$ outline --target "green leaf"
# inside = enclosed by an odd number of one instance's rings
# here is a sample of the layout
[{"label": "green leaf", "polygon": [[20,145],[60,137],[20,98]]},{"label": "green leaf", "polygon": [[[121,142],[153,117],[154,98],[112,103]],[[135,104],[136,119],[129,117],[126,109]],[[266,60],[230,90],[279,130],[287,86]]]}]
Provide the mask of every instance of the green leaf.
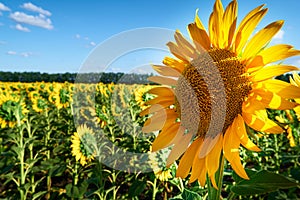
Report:
[{"label": "green leaf", "polygon": [[129,197],[132,198],[136,196],[137,196],[143,192],[146,187],[146,183],[142,181],[137,180],[134,182],[133,183],[129,189]]},{"label": "green leaf", "polygon": [[85,181],[81,183],[79,187],[77,186],[72,185],[74,184],[69,183],[66,187],[66,192],[67,196],[74,198],[82,198],[88,187],[88,185],[87,181]]},{"label": "green leaf", "polygon": [[200,195],[197,193],[190,190],[184,189],[183,193],[182,194],[183,199],[188,200],[200,200],[202,199]]},{"label": "green leaf", "polygon": [[271,192],[275,191],[279,189],[285,189],[298,186],[299,184],[292,180],[288,178],[281,175],[264,170],[259,172],[253,173],[250,177],[249,175],[250,180],[243,180],[237,183],[236,185],[231,187],[231,191],[239,195],[249,195],[262,194]]},{"label": "green leaf", "polygon": [[300,181],[300,168],[294,168],[292,169],[291,170],[291,174],[293,178],[299,181]]},{"label": "green leaf", "polygon": [[68,197],[75,198],[80,198],[81,196],[79,190],[79,189],[76,185],[75,187],[72,183],[68,183],[70,184],[66,185],[66,193]]},{"label": "green leaf", "polygon": [[87,190],[87,189],[89,185],[87,181],[83,181],[80,185],[79,190],[80,196],[83,196]]},{"label": "green leaf", "polygon": [[50,167],[49,174],[51,177],[56,176],[61,176],[66,169],[66,166],[64,165],[57,165],[55,166],[51,168]]},{"label": "green leaf", "polygon": [[34,194],[33,193],[32,200],[33,200],[37,199],[41,196],[47,193],[47,191],[42,191],[38,192]]},{"label": "green leaf", "polygon": [[185,188],[181,194],[169,199],[170,200],[202,200],[202,197],[197,193],[193,191],[189,190]]}]

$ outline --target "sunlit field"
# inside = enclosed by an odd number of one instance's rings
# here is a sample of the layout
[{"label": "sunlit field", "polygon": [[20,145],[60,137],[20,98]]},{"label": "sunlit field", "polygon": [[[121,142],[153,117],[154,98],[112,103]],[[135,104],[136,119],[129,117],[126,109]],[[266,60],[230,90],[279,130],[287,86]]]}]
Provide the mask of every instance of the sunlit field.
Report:
[{"label": "sunlit field", "polygon": [[[100,162],[101,153],[97,152],[97,147],[101,146],[99,137],[104,137],[125,151],[148,154],[151,150],[151,145],[155,137],[154,133],[142,133],[142,127],[148,116],[140,116],[140,112],[148,107],[147,102],[155,96],[145,93],[150,89],[159,86],[143,85],[105,84],[101,83],[91,84],[55,83],[38,82],[34,83],[24,83],[0,82],[0,160],[0,198],[9,199],[154,199],[206,199],[207,187],[200,187],[198,182],[189,183],[187,179],[175,178],[177,164],[173,163],[169,168],[158,162],[159,158],[145,160],[148,167],[155,171],[129,173],[131,172],[115,169]],[[240,155],[251,181],[242,180],[234,173],[228,163],[225,164],[222,197],[230,199],[288,199],[294,199],[299,198],[300,192],[296,182],[300,180],[300,164],[299,155],[300,129],[299,120],[294,110],[274,111],[268,110],[269,117],[285,129],[285,133],[270,135],[247,129],[253,141],[261,147],[262,152],[252,152],[240,147]],[[94,146],[83,143],[91,139]],[[260,187],[252,187],[251,180],[255,182]]]}]

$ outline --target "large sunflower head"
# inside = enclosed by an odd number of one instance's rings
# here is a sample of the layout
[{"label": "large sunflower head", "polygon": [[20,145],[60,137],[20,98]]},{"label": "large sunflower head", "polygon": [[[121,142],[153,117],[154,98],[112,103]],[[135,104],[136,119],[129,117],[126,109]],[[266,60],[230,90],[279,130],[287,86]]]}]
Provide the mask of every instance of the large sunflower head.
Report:
[{"label": "large sunflower head", "polygon": [[202,186],[206,183],[206,173],[216,188],[215,174],[218,169],[220,156],[222,152],[233,169],[239,176],[249,179],[241,163],[239,155],[240,144],[250,150],[261,151],[248,137],[246,130],[249,127],[255,130],[270,133],[280,133],[284,130],[268,118],[266,108],[283,110],[295,108],[298,104],[289,100],[300,97],[300,89],[293,85],[273,78],[284,73],[299,69],[293,66],[280,64],[286,58],[300,54],[300,50],[295,50],[292,46],[283,44],[267,46],[273,37],[282,27],[283,21],[276,21],[267,25],[262,29],[255,33],[255,29],[267,12],[263,5],[259,6],[248,13],[237,26],[237,1],[233,0],[224,10],[221,0],[216,0],[209,19],[208,30],[206,30],[197,13],[194,22],[187,26],[192,42],[191,44],[179,31],[175,31],[175,42],[169,42],[167,45],[175,58],[167,57],[163,60],[163,65],[156,65],[152,66],[161,76],[149,77],[151,81],[164,85],[150,90],[149,93],[156,95],[154,99],[146,102],[152,106],[142,111],[141,115],[151,114],[150,118],[144,123],[143,132],[160,131],[152,146],[155,151],[174,144],[173,148],[167,160],[168,165],[172,163],[182,155],[176,175],[185,178],[191,170],[190,182],[198,180]]},{"label": "large sunflower head", "polygon": [[96,151],[96,147],[95,143],[96,141],[95,136],[93,131],[85,125],[82,125],[77,128],[77,133],[76,131],[72,137],[71,135],[71,139],[72,145],[71,144],[72,151],[72,155],[75,156],[76,161],[80,161],[80,164],[83,166],[95,159],[94,158]]}]

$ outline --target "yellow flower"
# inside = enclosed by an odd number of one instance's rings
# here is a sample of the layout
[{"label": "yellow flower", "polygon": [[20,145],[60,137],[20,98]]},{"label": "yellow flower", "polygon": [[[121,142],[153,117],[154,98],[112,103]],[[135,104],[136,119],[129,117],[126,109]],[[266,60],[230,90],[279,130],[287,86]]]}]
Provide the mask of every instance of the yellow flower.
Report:
[{"label": "yellow flower", "polygon": [[144,103],[151,98],[147,97],[150,96],[147,92],[152,88],[154,87],[152,86],[148,86],[150,85],[144,86],[145,85],[141,86],[137,89],[136,89],[134,93],[135,99],[135,100],[141,108],[141,109],[145,109],[149,106]]},{"label": "yellow flower", "polygon": [[82,125],[77,128],[77,133],[76,131],[72,137],[71,135],[71,139],[72,145],[71,144],[72,151],[72,155],[75,156],[76,161],[80,161],[80,164],[83,166],[90,162],[94,160],[95,152],[95,142],[96,142],[94,134],[92,130],[85,125]]},{"label": "yellow flower", "polygon": [[167,181],[172,178],[171,170],[166,168],[162,170],[160,170],[154,171],[154,173],[158,180],[159,179],[161,181]]},{"label": "yellow flower", "polygon": [[49,99],[49,101],[55,105],[58,109],[65,108],[69,107],[71,102],[72,102],[72,94],[70,90],[69,90],[70,88],[68,84],[69,83],[63,83],[65,84],[59,83],[53,83],[53,90],[54,91],[50,92]]},{"label": "yellow flower", "polygon": [[288,133],[287,137],[289,141],[290,147],[295,147],[296,145],[295,140],[293,134],[293,132],[291,127],[288,127],[287,132]]},{"label": "yellow flower", "polygon": [[266,47],[273,37],[282,27],[284,21],[277,21],[270,24],[256,33],[255,29],[268,10],[261,5],[254,9],[246,15],[236,28],[237,14],[237,1],[233,0],[224,10],[221,0],[216,0],[209,22],[208,30],[207,32],[196,12],[195,21],[187,26],[189,33],[194,45],[187,41],[178,30],[175,34],[175,43],[170,41],[167,45],[171,52],[176,58],[166,57],[163,61],[163,65],[154,65],[153,68],[161,75],[148,78],[149,80],[166,86],[154,88],[148,92],[158,96],[146,103],[152,105],[143,111],[141,115],[153,114],[144,124],[143,131],[148,132],[161,130],[152,145],[154,151],[174,145],[167,160],[168,166],[182,155],[176,175],[185,179],[190,172],[190,182],[198,180],[203,187],[206,181],[206,173],[211,180],[213,187],[217,187],[215,180],[215,174],[218,170],[221,152],[223,153],[233,169],[241,178],[248,179],[248,175],[245,171],[239,157],[239,148],[241,144],[249,150],[261,151],[249,138],[246,131],[246,125],[257,131],[269,133],[282,133],[283,129],[268,118],[266,108],[285,110],[294,108],[297,104],[288,100],[295,98],[300,98],[300,88],[279,80],[272,79],[274,77],[290,71],[297,70],[295,66],[281,65],[274,63],[299,54],[300,52],[289,45],[282,44]]},{"label": "yellow flower", "polygon": [[19,95],[16,95],[7,93],[5,94],[0,94],[0,124],[1,128],[5,128],[7,126],[11,128],[18,124],[18,117],[20,121],[20,124],[25,122],[26,117],[25,117],[28,112],[25,102],[23,101]]},{"label": "yellow flower", "polygon": [[[161,181],[167,181],[172,178],[171,169],[166,167],[163,162],[166,158],[165,157],[166,154],[162,152],[163,153],[149,153],[149,163],[151,167],[152,168],[156,178],[160,180]],[[152,149],[150,146],[150,150]]]}]

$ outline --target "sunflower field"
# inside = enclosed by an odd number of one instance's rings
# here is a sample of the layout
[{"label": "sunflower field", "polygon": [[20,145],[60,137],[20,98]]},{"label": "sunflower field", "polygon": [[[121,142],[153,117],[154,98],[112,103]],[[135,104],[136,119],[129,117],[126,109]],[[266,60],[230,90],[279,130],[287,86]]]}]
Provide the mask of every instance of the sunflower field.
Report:
[{"label": "sunflower field", "polygon": [[[155,134],[147,134],[144,138],[141,127],[147,119],[146,115],[141,117],[140,112],[147,107],[147,101],[153,99],[153,95],[145,93],[150,89],[158,86],[144,85],[106,84],[101,83],[93,84],[55,83],[37,82],[33,83],[9,82],[0,82],[0,199],[7,199],[206,199],[207,188],[199,186],[198,182],[190,183],[186,180],[175,177],[177,166],[176,162],[167,168],[163,163],[163,154],[155,154],[155,157],[149,156],[143,161],[133,158],[139,153],[147,156],[150,151]],[[262,148],[262,152],[255,152],[247,151],[241,148],[241,158],[250,177],[250,181],[242,180],[231,169],[229,165],[225,164],[224,178],[222,196],[228,199],[242,199],[246,198],[263,199],[296,199],[300,197],[300,190],[297,181],[300,181],[300,134],[299,115],[293,110],[278,111],[268,110],[269,117],[282,126],[287,131],[283,134],[270,135],[250,130],[252,138]],[[108,162],[106,157],[103,165],[100,157],[107,155],[117,155],[119,150],[133,153],[132,159],[122,162],[122,157]],[[124,170],[120,169],[136,165],[135,161],[143,162],[146,169],[153,169],[144,172]],[[251,185],[251,180],[256,180],[257,188]],[[100,153],[99,149],[103,150],[107,148],[108,153]],[[117,162],[129,165],[119,167]],[[114,145],[109,145],[104,142],[109,142]],[[98,130],[102,134],[95,134]]]}]

